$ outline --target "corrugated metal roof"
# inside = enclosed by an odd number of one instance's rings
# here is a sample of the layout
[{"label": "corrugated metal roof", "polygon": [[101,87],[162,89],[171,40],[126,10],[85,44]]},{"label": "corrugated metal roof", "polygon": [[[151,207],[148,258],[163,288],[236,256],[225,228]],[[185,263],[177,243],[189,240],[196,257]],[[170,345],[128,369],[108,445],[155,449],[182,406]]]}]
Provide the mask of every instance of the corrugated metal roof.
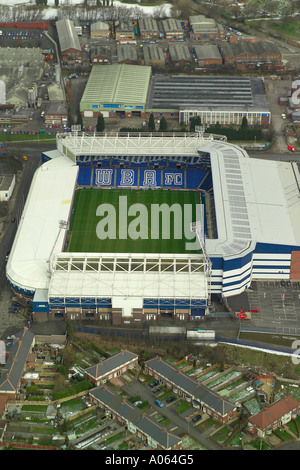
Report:
[{"label": "corrugated metal roof", "polygon": [[61,51],[65,51],[69,49],[75,49],[81,51],[81,48],[78,36],[76,32],[75,27],[73,21],[67,19],[63,19],[56,22],[56,25]]},{"label": "corrugated metal roof", "polygon": [[100,65],[94,65],[84,92],[81,102],[81,109],[88,104],[94,104],[101,103],[112,104],[116,103],[119,104],[126,103],[135,104],[146,103],[151,72],[151,67],[125,64],[114,64],[108,67],[104,67]]}]

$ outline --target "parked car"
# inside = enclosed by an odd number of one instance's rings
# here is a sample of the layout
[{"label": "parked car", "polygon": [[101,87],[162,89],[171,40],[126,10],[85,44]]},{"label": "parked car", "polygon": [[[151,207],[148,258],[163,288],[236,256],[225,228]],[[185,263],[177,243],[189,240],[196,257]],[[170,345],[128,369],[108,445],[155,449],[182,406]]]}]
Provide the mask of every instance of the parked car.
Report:
[{"label": "parked car", "polygon": [[159,407],[163,407],[165,405],[158,399],[156,399],[155,402],[155,404],[159,406]]},{"label": "parked car", "polygon": [[150,383],[150,387],[152,388],[160,384],[159,383],[158,381],[155,381]]},{"label": "parked car", "polygon": [[166,403],[171,403],[177,399],[174,397],[170,397],[166,399]]},{"label": "parked car", "polygon": [[157,393],[161,391],[161,388],[159,387],[157,387],[153,389],[153,393]]},{"label": "parked car", "polygon": [[295,148],[291,145],[288,145],[288,149],[293,152],[295,152]]},{"label": "parked car", "polygon": [[132,405],[137,406],[143,403],[141,402],[143,401],[138,400],[140,401],[133,402],[135,403]]},{"label": "parked car", "polygon": [[192,422],[195,423],[199,422],[202,418],[201,415],[197,415],[192,418]]}]

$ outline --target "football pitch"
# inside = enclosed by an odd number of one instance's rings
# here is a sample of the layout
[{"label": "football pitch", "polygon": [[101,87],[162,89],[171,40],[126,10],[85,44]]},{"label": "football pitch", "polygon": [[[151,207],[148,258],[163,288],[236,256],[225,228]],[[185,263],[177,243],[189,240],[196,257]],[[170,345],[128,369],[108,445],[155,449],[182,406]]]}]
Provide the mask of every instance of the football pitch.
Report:
[{"label": "football pitch", "polygon": [[196,239],[195,234],[190,232],[190,223],[198,220],[201,212],[201,194],[196,191],[148,190],[78,188],[75,193],[65,251],[83,253],[164,253],[168,254],[201,253],[200,247]]}]

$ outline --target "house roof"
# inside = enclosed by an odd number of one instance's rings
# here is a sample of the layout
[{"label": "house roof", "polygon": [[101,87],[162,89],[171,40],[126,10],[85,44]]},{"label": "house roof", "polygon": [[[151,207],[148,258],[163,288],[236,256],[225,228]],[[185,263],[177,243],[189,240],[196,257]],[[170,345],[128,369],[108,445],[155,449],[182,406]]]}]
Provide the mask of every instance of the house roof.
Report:
[{"label": "house roof", "polygon": [[197,382],[175,367],[165,362],[160,358],[156,357],[146,362],[145,364],[154,370],[160,375],[191,395],[195,400],[199,400],[223,416],[236,409],[236,406],[223,398],[218,394],[210,390],[202,384]]},{"label": "house roof", "polygon": [[129,362],[138,358],[139,357],[132,352],[125,350],[117,354],[104,360],[97,364],[86,369],[87,374],[95,378],[95,379],[99,379],[100,377],[104,376],[108,373],[123,366]]},{"label": "house roof", "polygon": [[23,371],[34,337],[34,335],[28,328],[24,327],[24,329],[19,332],[15,334],[16,338],[13,341],[12,349],[8,357],[5,367],[1,372],[0,383],[0,393],[10,392],[14,392],[17,390]]},{"label": "house roof", "polygon": [[300,407],[300,402],[293,398],[289,396],[285,396],[273,404],[272,405],[253,416],[248,419],[249,423],[253,424],[254,426],[259,428],[264,429],[271,425],[282,417],[286,414],[299,407]]},{"label": "house roof", "polygon": [[139,430],[158,443],[158,445],[165,449],[169,449],[181,442],[181,439],[177,436],[167,431],[157,423],[153,421],[140,410],[133,406],[119,395],[106,387],[100,387],[90,390],[89,394],[101,402],[101,403],[115,412],[120,416],[136,426]]}]

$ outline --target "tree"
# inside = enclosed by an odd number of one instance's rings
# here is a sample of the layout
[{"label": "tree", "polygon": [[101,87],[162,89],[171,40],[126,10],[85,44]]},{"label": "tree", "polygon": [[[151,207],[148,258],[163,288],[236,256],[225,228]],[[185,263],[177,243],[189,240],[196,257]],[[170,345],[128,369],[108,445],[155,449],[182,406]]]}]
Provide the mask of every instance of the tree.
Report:
[{"label": "tree", "polygon": [[81,113],[79,112],[77,120],[77,124],[81,126],[81,131],[83,127],[83,122]]},{"label": "tree", "polygon": [[248,127],[248,121],[246,116],[243,116],[241,126],[242,129],[244,129]]},{"label": "tree", "polygon": [[105,128],[105,121],[103,116],[100,112],[99,114],[96,127],[97,132],[103,132]]},{"label": "tree", "polygon": [[167,122],[165,117],[163,116],[160,121],[159,131],[161,132],[165,132],[167,129]]},{"label": "tree", "polygon": [[151,113],[149,117],[148,128],[148,129],[150,132],[154,132],[155,130],[155,122],[153,113]]},{"label": "tree", "polygon": [[59,6],[59,0],[55,0],[55,6]]},{"label": "tree", "polygon": [[190,132],[195,132],[195,126],[201,126],[201,117],[199,116],[195,116],[190,119]]}]

